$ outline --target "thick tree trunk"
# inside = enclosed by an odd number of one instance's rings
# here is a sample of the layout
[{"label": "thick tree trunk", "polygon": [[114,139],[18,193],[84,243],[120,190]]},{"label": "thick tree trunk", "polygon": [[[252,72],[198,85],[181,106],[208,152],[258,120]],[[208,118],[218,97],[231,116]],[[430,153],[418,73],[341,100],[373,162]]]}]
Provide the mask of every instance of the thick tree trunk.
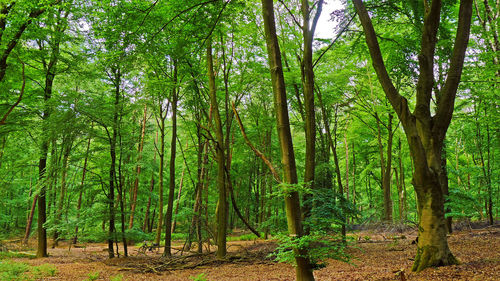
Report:
[{"label": "thick tree trunk", "polygon": [[421,49],[418,56],[419,64],[419,75],[416,87],[416,103],[414,113],[410,112],[407,100],[396,89],[388,73],[369,14],[361,0],[352,0],[364,29],[365,37],[376,73],[387,98],[396,112],[404,128],[414,165],[413,183],[417,196],[419,224],[419,237],[417,254],[412,270],[420,271],[428,267],[453,264],[458,263],[457,259],[452,255],[448,247],[446,232],[446,224],[444,214],[444,201],[443,186],[440,181],[442,173],[441,156],[445,136],[453,115],[454,103],[461,75],[470,32],[472,8],[472,0],[461,0],[460,5],[456,36],[450,60],[446,81],[440,93],[435,114],[431,115],[431,101],[434,84],[434,59],[437,40],[437,35],[440,24],[441,1],[437,0],[426,2],[424,21],[422,32]]},{"label": "thick tree trunk", "polygon": [[[281,158],[284,174],[284,182],[290,184],[297,184],[298,180],[296,170],[295,158],[290,128],[287,103],[286,92],[281,59],[281,54],[277,38],[276,32],[273,3],[273,0],[262,0],[262,10],[264,21],[264,28],[266,36],[266,42],[274,96],[278,133],[281,151]],[[302,224],[302,218],[299,193],[295,191],[291,191],[285,197],[285,204],[288,228],[290,235],[300,237],[304,235]],[[307,249],[301,248],[295,248],[294,250],[296,265],[296,280],[303,281],[314,280],[312,269],[308,256]]]},{"label": "thick tree trunk", "polygon": [[428,267],[441,266],[456,264],[459,262],[451,252],[449,248],[446,236],[447,232],[446,220],[444,216],[444,199],[439,182],[439,180],[436,176],[420,175],[416,172],[413,177],[418,177],[422,176],[426,177],[424,183],[426,186],[424,191],[417,192],[418,213],[419,225],[418,237],[417,254],[413,265],[412,270],[418,272]]}]

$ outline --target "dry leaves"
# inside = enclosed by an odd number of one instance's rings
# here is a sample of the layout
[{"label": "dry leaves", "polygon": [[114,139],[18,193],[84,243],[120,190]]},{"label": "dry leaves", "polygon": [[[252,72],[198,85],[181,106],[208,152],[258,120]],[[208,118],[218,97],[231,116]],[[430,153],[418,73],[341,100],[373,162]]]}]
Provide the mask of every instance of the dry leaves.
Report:
[{"label": "dry leaves", "polygon": [[[58,269],[57,275],[44,280],[85,280],[89,273],[99,272],[99,280],[108,280],[114,276],[123,275],[123,280],[191,280],[190,278],[205,272],[207,280],[294,280],[295,270],[289,265],[272,262],[265,257],[275,248],[274,242],[256,241],[229,242],[229,257],[227,261],[216,261],[213,254],[198,255],[190,253],[184,256],[176,255],[172,258],[161,258],[161,254],[150,253],[146,255],[138,255],[135,246],[130,251],[135,255],[129,258],[106,259],[105,244],[96,244],[88,245],[84,248],[72,248],[69,252],[67,246],[49,250],[50,258],[29,260],[25,259],[16,259],[34,265],[46,263],[54,264]],[[449,244],[452,251],[462,263],[458,265],[428,269],[418,274],[411,272],[412,259],[417,247],[411,244],[415,234],[410,232],[397,239],[391,233],[361,232],[355,234],[359,241],[349,252],[354,258],[350,264],[330,260],[327,267],[314,272],[316,280],[483,280],[500,280],[500,229],[496,228],[457,232],[449,237]]]}]

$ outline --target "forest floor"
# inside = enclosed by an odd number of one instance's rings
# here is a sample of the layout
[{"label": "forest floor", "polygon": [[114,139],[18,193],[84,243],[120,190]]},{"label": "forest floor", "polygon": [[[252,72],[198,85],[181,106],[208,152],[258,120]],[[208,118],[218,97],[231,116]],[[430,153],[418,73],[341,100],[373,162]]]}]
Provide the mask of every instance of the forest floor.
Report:
[{"label": "forest floor", "polygon": [[[294,268],[288,264],[278,263],[267,257],[277,246],[273,241],[256,240],[228,242],[228,260],[223,262],[214,260],[213,254],[199,256],[193,253],[186,254],[181,258],[178,253],[172,258],[162,258],[160,253],[153,252],[139,253],[138,247],[133,246],[129,247],[130,257],[107,259],[107,245],[94,243],[78,245],[82,248],[69,247],[64,242],[54,249],[49,249],[50,257],[41,259],[15,258],[14,261],[26,263],[33,266],[52,263],[57,269],[56,275],[41,279],[45,280],[167,280],[294,280]],[[416,251],[416,245],[412,244],[416,236],[415,230],[402,233],[373,231],[366,230],[349,234],[357,241],[347,250],[352,257],[351,263],[330,260],[326,267],[314,272],[316,280],[495,280],[500,280],[500,227],[492,227],[480,229],[470,229],[453,233],[449,238],[450,249],[462,263],[458,265],[427,269],[418,274],[411,272],[412,260]],[[174,244],[174,248],[182,248],[180,244]],[[214,251],[215,245],[209,250]]]}]

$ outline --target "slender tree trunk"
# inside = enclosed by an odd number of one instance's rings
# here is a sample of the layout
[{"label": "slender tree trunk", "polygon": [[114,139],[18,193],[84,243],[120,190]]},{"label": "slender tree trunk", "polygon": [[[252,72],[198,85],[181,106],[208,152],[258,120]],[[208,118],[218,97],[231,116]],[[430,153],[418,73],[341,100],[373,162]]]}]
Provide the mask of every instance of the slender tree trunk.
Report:
[{"label": "slender tree trunk", "polygon": [[[334,137],[332,135],[330,128],[330,123],[329,114],[327,111],[322,99],[322,94],[318,87],[317,90],[319,91],[317,92],[318,100],[320,105],[323,118],[323,122],[325,125],[325,130],[327,135],[328,143],[333,155],[334,159],[334,165],[338,188],[338,192],[342,195],[344,191],[342,183],[341,174],[338,157],[337,150],[337,134],[338,112],[338,104],[335,108],[334,125],[333,133]],[[346,236],[346,227],[344,222],[341,227],[341,234],[344,239]],[[345,217],[344,220],[345,223]]]},{"label": "slender tree trunk", "polygon": [[350,194],[349,187],[349,147],[347,137],[347,129],[344,133],[344,137],[345,153],[346,158],[345,159],[346,163],[346,167],[345,182],[346,183],[345,187],[346,201],[349,202],[349,192]]},{"label": "slender tree trunk", "polygon": [[143,150],[145,132],[147,113],[147,105],[144,106],[144,111],[141,129],[141,135],[139,144],[138,149],[138,157],[137,161],[138,163],[136,167],[136,177],[134,183],[133,189],[132,190],[130,214],[129,224],[128,228],[131,229],[133,228],[134,218],[135,211],[136,207],[137,196],[141,171],[142,150]]},{"label": "slender tree trunk", "polygon": [[158,220],[157,227],[156,231],[155,244],[159,245],[160,243],[162,229],[163,223],[163,206],[164,208],[163,196],[164,190],[163,192],[164,177],[163,179],[164,165],[165,138],[165,120],[167,116],[168,110],[168,104],[167,109],[163,109],[163,105],[160,101],[159,108],[159,118],[157,118],[157,122],[159,127],[160,135],[159,161],[159,192],[158,215]]},{"label": "slender tree trunk", "polygon": [[227,210],[227,197],[224,168],[225,164],[224,146],[222,125],[216,94],[215,74],[214,71],[212,53],[212,43],[210,37],[207,41],[207,57],[209,84],[210,101],[214,115],[216,139],[216,155],[218,167],[217,177],[218,195],[219,196],[218,201],[216,214],[217,220],[217,246],[218,246],[216,255],[218,259],[223,259],[226,255]]},{"label": "slender tree trunk", "polygon": [[391,193],[392,157],[393,136],[392,127],[392,122],[393,116],[391,112],[388,115],[387,133],[388,132],[387,148],[386,155],[387,157],[386,166],[384,170],[383,179],[384,203],[384,220],[388,222],[392,222],[392,209],[393,201],[392,203]]},{"label": "slender tree trunk", "polygon": [[163,255],[166,256],[171,256],[171,236],[173,205],[174,201],[175,187],[175,161],[176,155],[177,133],[177,104],[178,100],[177,79],[177,62],[174,62],[174,71],[173,78],[174,86],[172,92],[172,130],[171,149],[169,171],[169,190],[167,204],[167,209],[165,219],[165,249]]},{"label": "slender tree trunk", "polygon": [[30,234],[31,228],[32,223],[35,211],[36,204],[39,194],[36,194],[33,199],[33,200],[30,211],[27,221],[25,232],[22,243],[23,245],[27,245]]},{"label": "slender tree trunk", "polygon": [[[303,80],[304,99],[305,111],[305,132],[306,140],[305,163],[304,183],[311,189],[314,189],[315,167],[315,160],[316,154],[315,150],[316,136],[315,105],[314,102],[314,74],[312,58],[313,54],[312,44],[313,44],[315,28],[320,15],[323,3],[323,0],[319,1],[314,19],[311,22],[310,17],[312,11],[309,6],[309,0],[301,0],[302,28],[302,33],[304,41],[302,66],[304,79]],[[310,217],[312,208],[312,196],[305,194],[304,199],[303,217],[306,218]],[[311,230],[307,226],[304,233],[308,234]]]},{"label": "slender tree trunk", "polygon": [[115,201],[115,183],[117,182],[116,169],[116,148],[118,132],[120,107],[120,89],[121,75],[119,69],[113,71],[115,76],[114,78],[115,90],[114,95],[115,93],[114,109],[113,118],[112,133],[109,140],[110,144],[110,157],[111,159],[109,173],[108,207],[109,216],[108,235],[108,254],[109,258],[113,258],[115,256],[113,243],[116,238],[115,219],[115,211],[114,207]]},{"label": "slender tree trunk", "polygon": [[[295,162],[295,158],[291,135],[286,96],[286,92],[281,59],[281,54],[277,38],[276,32],[273,3],[273,0],[262,0],[262,10],[264,21],[264,28],[266,36],[266,40],[274,97],[274,101],[276,113],[278,133],[281,151],[281,159],[283,167],[284,177],[284,182],[290,184],[298,184]],[[299,193],[295,191],[291,191],[285,197],[285,201],[288,229],[291,236],[301,237],[304,235],[302,224],[302,218]],[[314,280],[312,269],[307,253],[307,249],[301,248],[294,248],[295,259],[296,263],[296,279],[299,281]]]},{"label": "slender tree trunk", "polygon": [[176,228],[178,211],[179,209],[180,202],[182,191],[184,179],[185,171],[186,166],[184,166],[182,171],[180,180],[178,193],[177,195],[177,199],[173,215],[173,221],[171,229],[171,232],[174,233]]},{"label": "slender tree trunk", "polygon": [[[82,204],[82,199],[86,174],[88,161],[89,154],[91,141],[90,135],[88,140],[87,145],[82,172],[82,177],[80,185],[80,189],[78,198],[77,207],[77,217],[76,219],[77,223],[75,229],[75,234],[73,238],[73,244],[76,244],[78,239],[79,222],[81,206]],[[94,127],[92,123],[91,128]]]},{"label": "slender tree trunk", "polygon": [[61,183],[59,197],[57,204],[56,213],[54,221],[54,224],[56,227],[53,234],[53,243],[52,248],[58,247],[59,233],[59,225],[62,215],[63,206],[65,197],[67,192],[67,181],[68,163],[73,141],[71,136],[64,136],[63,147],[64,145],[63,151],[62,172],[61,179]]},{"label": "slender tree trunk", "polygon": [[[143,232],[149,232],[151,231],[149,227],[150,223],[149,222],[149,217],[151,205],[151,202],[152,198],[151,198],[154,188],[154,168],[151,174],[150,186],[149,190],[148,201],[146,209],[144,221],[143,226],[142,228]],[[158,130],[156,133],[156,137],[154,140],[154,145],[156,148],[158,136]],[[153,163],[156,163],[156,159],[157,153],[154,153],[154,156]]]}]

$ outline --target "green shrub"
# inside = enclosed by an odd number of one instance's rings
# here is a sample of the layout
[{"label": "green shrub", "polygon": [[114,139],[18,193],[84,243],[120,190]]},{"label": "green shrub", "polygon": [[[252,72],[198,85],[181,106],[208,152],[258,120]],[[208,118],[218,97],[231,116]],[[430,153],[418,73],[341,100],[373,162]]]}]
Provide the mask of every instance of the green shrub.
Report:
[{"label": "green shrub", "polygon": [[109,281],[122,281],[123,279],[123,275],[121,274],[117,274],[119,275],[113,276],[109,279],[111,280]]},{"label": "green shrub", "polygon": [[8,261],[0,261],[0,280],[5,281],[30,280],[26,277],[26,273],[29,269],[28,265],[24,263]]},{"label": "green shrub", "polygon": [[89,277],[85,280],[88,281],[93,281],[98,279],[100,275],[100,272],[96,271],[98,272],[92,272],[86,275]]},{"label": "green shrub", "polygon": [[278,235],[278,246],[274,255],[277,261],[281,262],[285,262],[296,266],[295,260],[296,252],[293,250],[307,250],[307,255],[314,269],[325,268],[327,259],[332,259],[349,262],[350,256],[344,251],[348,243],[337,237],[332,236],[325,233],[312,233],[312,234],[299,237],[290,236],[285,234]]},{"label": "green shrub", "polygon": [[206,279],[206,273],[200,273],[199,275],[195,276],[191,276],[190,279],[194,281],[208,281],[208,279]]},{"label": "green shrub", "polygon": [[57,272],[57,268],[54,265],[50,264],[41,264],[43,265],[32,267],[30,270],[31,274],[34,279],[40,279],[44,277],[51,276],[49,277],[55,276]]}]

